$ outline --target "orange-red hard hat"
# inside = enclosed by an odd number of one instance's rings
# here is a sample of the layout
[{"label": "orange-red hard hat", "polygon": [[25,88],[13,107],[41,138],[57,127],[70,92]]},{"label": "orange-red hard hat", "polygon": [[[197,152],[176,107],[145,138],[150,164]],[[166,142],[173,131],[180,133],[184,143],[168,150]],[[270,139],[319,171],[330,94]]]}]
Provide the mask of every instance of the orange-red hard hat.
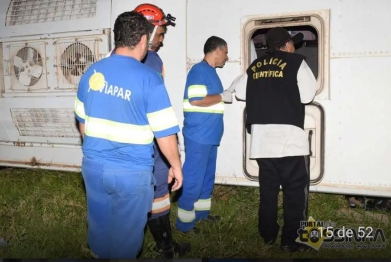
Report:
[{"label": "orange-red hard hat", "polygon": [[156,26],[166,25],[167,23],[166,17],[163,11],[158,7],[152,4],[142,4],[138,6],[137,6],[134,11],[143,14],[146,19],[152,24]]}]

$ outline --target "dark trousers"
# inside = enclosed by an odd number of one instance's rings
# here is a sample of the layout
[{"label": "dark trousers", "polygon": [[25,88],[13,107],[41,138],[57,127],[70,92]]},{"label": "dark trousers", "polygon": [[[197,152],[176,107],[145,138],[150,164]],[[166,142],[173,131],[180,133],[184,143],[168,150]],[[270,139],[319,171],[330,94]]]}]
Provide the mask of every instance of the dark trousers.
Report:
[{"label": "dark trousers", "polygon": [[297,231],[300,227],[300,221],[305,221],[307,218],[309,179],[309,173],[308,156],[292,156],[280,158],[260,158],[256,160],[259,166],[260,197],[259,218],[259,222],[258,226],[260,235],[266,243],[274,242],[278,236],[279,226],[277,222],[278,200],[278,196],[280,189],[282,185],[283,195],[284,225],[283,224],[281,239],[281,245],[294,245],[298,235]]}]

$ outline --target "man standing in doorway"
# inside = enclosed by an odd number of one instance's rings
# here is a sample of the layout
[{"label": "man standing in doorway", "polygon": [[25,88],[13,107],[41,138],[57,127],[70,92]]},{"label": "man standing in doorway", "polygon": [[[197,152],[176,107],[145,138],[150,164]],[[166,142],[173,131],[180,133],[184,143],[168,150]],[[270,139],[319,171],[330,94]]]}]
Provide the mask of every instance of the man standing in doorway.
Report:
[{"label": "man standing in doorway", "polygon": [[152,172],[154,163],[153,154],[153,140],[155,136],[161,150],[171,165],[170,180],[175,179],[172,190],[178,190],[182,184],[182,172],[176,137],[179,127],[162,79],[151,69],[141,63],[148,50],[149,24],[143,15],[133,11],[123,13],[117,17],[114,26],[115,54],[92,65],[81,78],[75,102],[75,115],[79,122],[79,129],[84,140],[82,148],[83,152],[82,173],[86,188],[88,221],[88,243],[91,250],[98,258],[119,259],[136,258],[142,246],[148,215],[152,208],[155,180]]},{"label": "man standing in doorway", "polygon": [[232,90],[224,90],[215,68],[223,68],[228,58],[228,47],[226,41],[216,36],[209,37],[204,46],[204,59],[199,63],[194,65],[188,73],[184,95],[184,126],[182,131],[184,136],[185,152],[185,160],[183,168],[184,172],[184,186],[178,200],[178,218],[176,224],[178,230],[184,232],[196,230],[195,223],[200,220],[219,221],[220,217],[210,215],[211,203],[211,197],[214,185],[215,177],[217,153],[217,149],[220,143],[223,133],[224,126],[223,122],[224,102],[232,102]]},{"label": "man standing in doorway", "polygon": [[298,236],[297,231],[300,227],[300,222],[307,219],[307,214],[309,179],[309,142],[304,130],[305,104],[309,103],[314,99],[317,89],[316,80],[311,70],[305,61],[305,57],[294,53],[296,44],[303,40],[303,34],[299,33],[292,37],[284,28],[274,28],[269,30],[267,34],[268,52],[251,63],[247,70],[247,83],[246,92],[237,89],[236,96],[242,100],[246,100],[246,107],[247,117],[246,124],[251,126],[250,158],[257,161],[259,168],[260,198],[259,219],[259,232],[266,244],[273,244],[276,240],[279,229],[277,221],[278,195],[281,185],[283,192],[284,224],[282,229],[281,244],[281,250],[289,252],[298,251],[303,247],[294,241]]}]

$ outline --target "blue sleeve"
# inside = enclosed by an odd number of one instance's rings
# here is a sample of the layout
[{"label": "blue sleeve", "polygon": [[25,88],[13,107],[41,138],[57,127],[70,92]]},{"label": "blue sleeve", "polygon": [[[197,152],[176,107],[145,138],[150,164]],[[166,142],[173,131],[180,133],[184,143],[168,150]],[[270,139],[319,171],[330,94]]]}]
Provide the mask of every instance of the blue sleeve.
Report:
[{"label": "blue sleeve", "polygon": [[207,85],[206,84],[203,75],[203,71],[198,67],[193,67],[190,71],[187,77],[186,85],[185,90],[185,99],[187,98],[189,102],[191,102],[195,100],[202,100],[204,97],[208,95]]},{"label": "blue sleeve", "polygon": [[146,100],[147,116],[150,127],[154,134],[156,138],[159,138],[171,135],[179,132],[179,127],[177,118],[172,106],[165,86],[160,79],[160,83],[154,84],[153,86],[149,87],[146,93]]},{"label": "blue sleeve", "polygon": [[77,95],[75,99],[74,110],[75,116],[77,120],[81,123],[85,124],[85,106],[84,108],[85,97],[89,87],[88,78],[85,73],[81,78],[78,87]]}]

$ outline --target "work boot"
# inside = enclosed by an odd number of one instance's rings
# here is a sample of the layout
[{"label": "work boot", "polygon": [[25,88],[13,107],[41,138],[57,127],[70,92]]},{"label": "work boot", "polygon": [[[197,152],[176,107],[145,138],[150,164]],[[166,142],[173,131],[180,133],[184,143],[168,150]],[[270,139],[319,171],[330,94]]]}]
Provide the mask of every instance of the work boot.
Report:
[{"label": "work boot", "polygon": [[172,235],[171,225],[170,223],[169,214],[167,214],[154,219],[148,220],[148,226],[151,232],[156,243],[156,248],[158,253],[164,258],[173,258],[177,256],[182,256],[190,251],[191,247],[189,243],[177,243],[173,240]]}]

